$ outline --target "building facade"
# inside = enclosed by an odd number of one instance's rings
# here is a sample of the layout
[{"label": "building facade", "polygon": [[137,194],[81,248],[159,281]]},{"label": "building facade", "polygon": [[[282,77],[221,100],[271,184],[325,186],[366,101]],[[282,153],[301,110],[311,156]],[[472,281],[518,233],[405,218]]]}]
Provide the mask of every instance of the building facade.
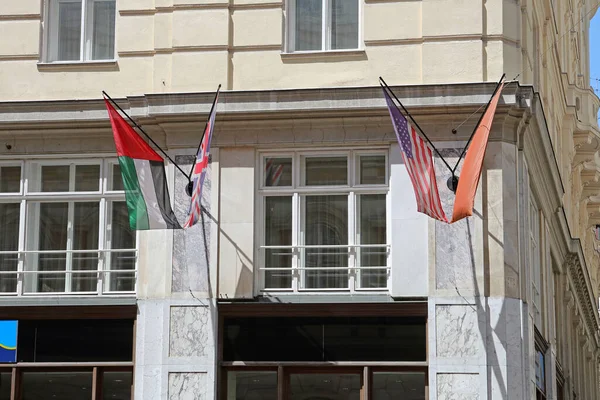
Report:
[{"label": "building facade", "polygon": [[[0,363],[0,400],[59,399],[220,399],[225,400],[392,399],[599,399],[598,227],[600,223],[600,133],[596,119],[600,102],[589,86],[589,22],[599,6],[594,0],[492,0],[488,1],[440,0],[19,0],[0,3],[0,320],[17,321],[16,358]],[[131,231],[111,130],[101,93],[105,89],[184,170],[190,169],[217,84],[222,84],[200,224],[186,230]],[[472,217],[448,226],[420,214],[377,79],[383,76],[451,166],[457,161],[502,73],[508,78],[495,116]],[[180,222],[188,211],[187,178],[167,161],[170,196]],[[436,172],[443,208],[449,213],[455,197],[445,184],[450,174],[436,155]]]}]

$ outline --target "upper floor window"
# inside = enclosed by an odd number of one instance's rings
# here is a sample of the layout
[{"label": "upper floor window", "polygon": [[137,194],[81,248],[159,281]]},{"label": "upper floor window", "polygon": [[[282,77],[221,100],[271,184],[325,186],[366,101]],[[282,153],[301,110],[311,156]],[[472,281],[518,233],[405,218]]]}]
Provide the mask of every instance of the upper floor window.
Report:
[{"label": "upper floor window", "polygon": [[117,160],[88,160],[82,161],[33,160],[22,163],[0,163],[0,226],[2,230],[0,237],[0,294],[76,293],[81,294],[133,293],[135,289],[136,261],[136,235],[129,227],[128,214]]},{"label": "upper floor window", "polygon": [[355,150],[331,152],[301,152],[261,154],[261,183],[260,192],[262,200],[261,259],[262,282],[264,290],[285,290],[289,291],[316,290],[381,290],[387,288],[388,274],[387,196],[388,190],[388,163],[387,152],[383,150]]},{"label": "upper floor window", "polygon": [[60,61],[76,61],[109,60],[114,59],[115,27],[115,0],[49,0],[48,15],[47,60],[51,62]]},{"label": "upper floor window", "polygon": [[290,52],[307,51],[321,51],[351,49],[359,49],[359,0],[289,0],[288,25],[288,48]]},{"label": "upper floor window", "polygon": [[541,331],[543,327],[542,322],[542,285],[543,281],[542,274],[540,236],[540,214],[539,209],[532,196],[530,196],[529,211],[529,263],[531,270],[532,277],[531,281],[532,303],[535,324]]}]

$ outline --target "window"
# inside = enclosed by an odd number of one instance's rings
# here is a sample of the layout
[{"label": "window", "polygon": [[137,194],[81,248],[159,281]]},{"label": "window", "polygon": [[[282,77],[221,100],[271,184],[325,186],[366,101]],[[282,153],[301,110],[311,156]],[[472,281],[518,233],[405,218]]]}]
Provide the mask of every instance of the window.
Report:
[{"label": "window", "polygon": [[11,393],[21,393],[13,398],[22,399],[69,399],[80,400],[105,399],[128,400],[132,398],[133,376],[133,351],[134,321],[130,319],[68,319],[64,320],[19,320],[18,363],[0,365],[0,400],[11,400]]},{"label": "window", "polygon": [[535,372],[536,400],[545,400],[547,391],[546,384],[546,367],[545,363],[546,361],[545,354],[548,348],[548,345],[542,337],[542,336],[536,328],[534,332],[535,340],[535,362],[534,368]]},{"label": "window", "polygon": [[541,259],[540,236],[540,215],[539,210],[532,196],[530,196],[529,215],[529,263],[532,275],[532,301],[535,325],[541,330],[543,329],[542,322],[542,272]]},{"label": "window", "polygon": [[[387,312],[383,304],[377,304],[379,316],[373,317],[374,310],[352,306],[336,308],[336,315],[350,313],[354,316],[326,316],[327,311],[315,312],[316,308],[323,310],[321,305],[302,305],[302,317],[296,317],[289,307],[275,311],[278,306],[256,307],[251,311],[247,307],[235,305],[237,315],[232,315],[221,307],[223,318],[220,333],[221,351],[219,361],[223,384],[219,388],[218,398],[224,400],[258,399],[267,400],[345,399],[370,399],[377,400],[398,399],[425,400],[427,389],[427,363],[426,316],[416,317],[381,316]],[[273,310],[277,316],[269,315]]]},{"label": "window", "polygon": [[382,150],[370,151],[354,150],[328,153],[312,153],[262,154],[260,160],[263,225],[261,235],[261,257],[262,285],[265,290],[293,291],[336,290],[382,290],[387,288],[388,274],[387,214],[386,203],[388,188],[388,169],[387,152]]},{"label": "window", "polygon": [[114,46],[115,42],[115,0],[50,0],[48,10],[47,61],[51,62],[62,61],[74,61],[78,62],[98,60],[112,60],[115,56]]},{"label": "window", "polygon": [[0,164],[0,224],[3,230],[0,241],[0,294],[54,294],[59,293],[88,294],[135,293],[136,261],[136,233],[129,228],[128,214],[116,160],[91,160],[68,162],[51,160],[35,161],[31,160],[21,164]]},{"label": "window", "polygon": [[288,48],[290,52],[309,51],[321,51],[351,49],[359,49],[359,0],[289,0],[288,29]]}]

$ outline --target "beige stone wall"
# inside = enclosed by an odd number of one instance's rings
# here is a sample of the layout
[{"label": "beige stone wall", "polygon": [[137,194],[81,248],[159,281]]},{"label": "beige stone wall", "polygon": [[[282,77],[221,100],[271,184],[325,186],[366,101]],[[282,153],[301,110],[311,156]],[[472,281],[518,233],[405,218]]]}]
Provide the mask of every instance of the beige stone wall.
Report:
[{"label": "beige stone wall", "polygon": [[480,1],[459,0],[385,1],[361,0],[361,50],[335,53],[284,54],[285,20],[287,14],[284,1],[250,0],[121,0],[117,2],[116,63],[55,65],[45,65],[43,39],[47,27],[43,0],[3,2],[0,6],[0,35],[15,39],[0,43],[0,100],[99,98],[102,88],[117,96],[170,92],[211,91],[220,83],[227,89],[237,90],[376,85],[379,76],[384,76],[390,84],[496,81],[503,72],[513,76],[520,72],[520,52],[517,35],[520,15],[519,7],[509,0]]}]

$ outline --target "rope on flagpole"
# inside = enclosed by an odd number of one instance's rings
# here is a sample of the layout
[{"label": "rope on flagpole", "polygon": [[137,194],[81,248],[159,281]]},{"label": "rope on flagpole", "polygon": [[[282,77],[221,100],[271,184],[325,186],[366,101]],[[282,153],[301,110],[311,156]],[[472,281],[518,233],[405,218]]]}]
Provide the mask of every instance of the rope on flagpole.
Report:
[{"label": "rope on flagpole", "polygon": [[490,99],[486,105],[484,111],[481,115],[472,133],[469,138],[458,159],[452,171],[453,177],[455,174],[455,172],[471,141],[474,135],[475,134],[480,123],[488,109],[491,101],[499,89],[504,79],[505,74],[503,74],[498,83]]},{"label": "rope on flagpole", "polygon": [[197,150],[195,154],[195,159],[191,166],[190,172],[188,178],[188,183],[185,190],[187,195],[191,197],[193,192],[194,185],[191,179],[197,158],[197,154],[198,154],[201,148],[202,142],[206,133],[206,130],[212,114],[218,98],[219,92],[222,84],[219,84],[210,110],[208,116]]},{"label": "rope on flagpole", "polygon": [[[402,103],[388,85],[382,77],[379,77],[380,83],[383,89],[387,90],[400,105],[405,114],[409,117],[415,126],[421,133],[421,134],[427,141],[431,145],[433,149],[440,158],[444,163],[453,175],[454,174],[453,170],[432,142],[427,136]],[[398,108],[394,102],[394,106],[398,109]]]},{"label": "rope on flagpole", "polygon": [[[206,129],[214,108],[216,105],[217,98],[221,87],[221,84],[219,84],[210,110],[208,116],[198,147],[196,152],[196,156],[197,154],[200,150],[204,136],[206,133]],[[189,177],[190,183],[191,181],[191,176],[193,172],[194,166],[194,162],[190,170]]]},{"label": "rope on flagpole", "polygon": [[111,103],[115,105],[127,118],[140,132],[144,134],[149,141],[159,150],[160,150],[165,157],[185,176],[190,180],[190,176],[184,172],[181,168],[162,148],[144,131],[142,127],[137,124],[105,91],[102,91],[102,94],[111,101]]}]

